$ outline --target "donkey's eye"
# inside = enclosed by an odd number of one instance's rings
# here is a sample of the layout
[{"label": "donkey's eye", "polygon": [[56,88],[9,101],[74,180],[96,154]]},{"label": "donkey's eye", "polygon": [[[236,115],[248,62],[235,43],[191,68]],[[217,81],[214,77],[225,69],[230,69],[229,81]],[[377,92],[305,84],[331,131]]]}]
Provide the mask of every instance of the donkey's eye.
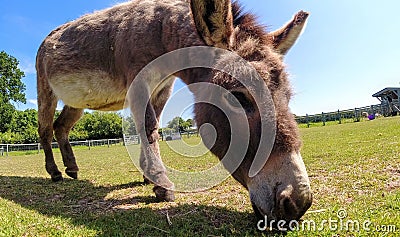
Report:
[{"label": "donkey's eye", "polygon": [[[238,108],[242,107],[247,113],[254,112],[254,106],[252,102],[253,101],[250,101],[248,97],[245,93],[238,91],[231,91],[231,95],[227,98],[230,104],[234,107]],[[237,100],[237,101],[231,96],[233,95]],[[238,101],[239,103],[236,102]]]}]

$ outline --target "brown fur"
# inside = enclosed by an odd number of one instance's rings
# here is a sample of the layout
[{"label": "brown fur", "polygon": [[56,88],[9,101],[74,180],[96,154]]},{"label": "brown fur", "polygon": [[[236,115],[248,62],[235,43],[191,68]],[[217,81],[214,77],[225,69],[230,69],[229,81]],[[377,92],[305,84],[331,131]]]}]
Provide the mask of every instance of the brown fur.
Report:
[{"label": "brown fur", "polygon": [[278,30],[269,34],[269,37],[272,42],[273,45],[280,54],[286,54],[288,51],[293,45],[302,32],[302,29],[305,27],[306,21],[309,15],[307,12],[301,11],[300,12],[296,14],[292,20],[285,26]]},{"label": "brown fur", "polygon": [[[292,92],[289,80],[280,54],[276,54],[272,49],[274,44],[269,38],[269,36],[264,26],[257,23],[257,17],[252,14],[244,13],[239,4],[235,2],[232,8],[234,18],[235,36],[235,43],[233,46],[233,50],[238,53],[241,57],[251,62],[268,86],[273,97],[275,104],[277,127],[277,136],[275,150],[281,152],[299,151],[301,143],[299,139],[297,125],[292,114],[289,109],[288,105]],[[220,84],[230,84],[234,83],[228,80],[235,80],[229,77],[224,81],[220,78],[213,83]],[[200,117],[203,113],[198,112]]]},{"label": "brown fur", "polygon": [[[271,157],[256,177],[249,177],[248,172],[260,140],[260,125],[261,115],[256,108],[249,108],[247,116],[250,129],[250,143],[245,159],[239,169],[232,174],[239,182],[249,189],[251,199],[257,213],[269,214],[273,218],[299,218],[311,204],[308,178],[299,153],[300,145],[296,124],[288,106],[291,94],[288,78],[281,56],[294,44],[309,14],[301,12],[285,27],[273,33],[267,33],[264,27],[258,24],[254,15],[243,13],[239,5],[228,0],[135,0],[84,16],[57,28],[44,41],[40,47],[37,56],[38,97],[39,113],[39,132],[46,159],[46,169],[54,181],[62,180],[62,176],[55,163],[51,147],[51,143],[54,131],[61,150],[66,172],[70,177],[77,178],[78,167],[68,139],[68,133],[81,116],[83,109],[112,110],[122,109],[128,89],[136,75],[149,63],[160,56],[177,49],[193,46],[212,46],[232,50],[254,66],[270,90],[274,101],[277,125],[277,134],[273,151]],[[173,184],[168,178],[160,157],[158,142],[159,117],[171,92],[173,80],[167,80],[152,93],[150,102],[144,112],[132,101],[132,111],[143,142],[140,159],[143,172],[155,185],[154,191],[159,199],[170,201],[174,199]],[[218,131],[218,142],[211,149],[219,158],[223,157],[230,144],[230,126],[224,114],[217,108],[201,103],[195,105],[196,122],[199,126],[205,123],[212,123]],[[187,69],[172,76],[178,76],[187,84],[201,81],[214,83],[234,92],[244,87],[233,78],[223,73],[204,69]],[[53,123],[54,112],[59,98],[66,104],[59,118]],[[218,63],[223,68],[235,67],[233,61],[227,56],[222,56]],[[145,84],[141,96],[150,96]],[[194,90],[195,98],[207,92]],[[246,104],[251,105],[251,98],[246,98]],[[144,119],[137,117],[142,113],[146,115]],[[239,71],[245,68],[233,68]]]},{"label": "brown fur", "polygon": [[[230,9],[231,2],[228,0],[213,1],[209,0],[192,0],[191,5],[192,13],[195,20],[197,28],[200,34],[203,38],[207,45],[214,46],[227,49],[231,47],[233,39],[232,12]],[[207,11],[208,7],[216,10],[214,11]]]}]

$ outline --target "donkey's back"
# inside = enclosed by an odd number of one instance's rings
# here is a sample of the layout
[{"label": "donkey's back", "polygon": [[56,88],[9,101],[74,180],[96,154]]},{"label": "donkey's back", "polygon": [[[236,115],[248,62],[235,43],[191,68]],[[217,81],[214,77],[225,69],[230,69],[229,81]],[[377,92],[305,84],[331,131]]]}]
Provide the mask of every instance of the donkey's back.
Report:
[{"label": "donkey's back", "polygon": [[86,15],[74,21],[65,24],[52,32],[44,41],[39,50],[37,57],[37,66],[39,85],[39,96],[44,90],[52,90],[55,97],[62,100],[65,104],[75,108],[86,108],[98,110],[118,110],[122,108],[128,87],[136,75],[143,67],[156,58],[166,53],[179,48],[204,44],[198,35],[190,14],[189,2],[177,0],[140,0],[121,4],[105,10]]}]

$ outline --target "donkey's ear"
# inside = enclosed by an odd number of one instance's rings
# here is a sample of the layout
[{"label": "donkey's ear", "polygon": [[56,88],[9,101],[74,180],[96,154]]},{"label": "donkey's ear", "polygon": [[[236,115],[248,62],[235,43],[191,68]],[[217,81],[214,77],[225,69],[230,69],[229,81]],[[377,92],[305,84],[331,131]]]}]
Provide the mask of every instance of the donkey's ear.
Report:
[{"label": "donkey's ear", "polygon": [[227,49],[233,44],[233,18],[232,13],[231,0],[191,0],[191,9],[197,30],[207,45]]},{"label": "donkey's ear", "polygon": [[272,40],[273,46],[277,52],[281,54],[281,55],[285,55],[296,42],[305,27],[309,14],[308,12],[300,11],[294,17],[290,22],[280,29],[275,31],[268,34]]}]

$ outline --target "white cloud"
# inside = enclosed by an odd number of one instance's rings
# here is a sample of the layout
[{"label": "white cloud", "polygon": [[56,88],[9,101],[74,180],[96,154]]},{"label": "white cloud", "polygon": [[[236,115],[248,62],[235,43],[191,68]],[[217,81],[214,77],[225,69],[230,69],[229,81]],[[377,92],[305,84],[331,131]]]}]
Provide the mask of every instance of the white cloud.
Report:
[{"label": "white cloud", "polygon": [[20,63],[19,67],[21,71],[22,71],[26,74],[24,75],[35,74],[36,74],[35,62],[34,64],[32,61],[26,60],[22,60]]},{"label": "white cloud", "polygon": [[37,106],[38,104],[37,100],[35,99],[28,99],[28,101],[29,103]]}]

